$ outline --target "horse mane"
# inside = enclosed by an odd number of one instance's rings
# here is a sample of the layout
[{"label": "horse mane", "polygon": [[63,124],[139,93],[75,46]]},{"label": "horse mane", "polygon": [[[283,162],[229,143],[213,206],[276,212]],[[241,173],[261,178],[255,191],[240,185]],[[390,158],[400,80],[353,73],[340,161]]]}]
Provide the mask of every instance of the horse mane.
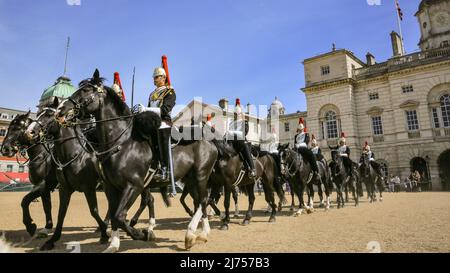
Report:
[{"label": "horse mane", "polygon": [[[127,105],[122,100],[113,89],[107,86],[103,85],[103,82],[107,79],[103,78],[100,78],[100,84],[102,84],[104,89],[105,89],[107,94],[112,100],[114,104],[120,112],[129,115],[131,114],[131,111]],[[92,84],[93,79],[91,78],[87,78],[89,79],[82,80],[79,84],[79,88],[81,88],[85,86],[85,85]]]}]

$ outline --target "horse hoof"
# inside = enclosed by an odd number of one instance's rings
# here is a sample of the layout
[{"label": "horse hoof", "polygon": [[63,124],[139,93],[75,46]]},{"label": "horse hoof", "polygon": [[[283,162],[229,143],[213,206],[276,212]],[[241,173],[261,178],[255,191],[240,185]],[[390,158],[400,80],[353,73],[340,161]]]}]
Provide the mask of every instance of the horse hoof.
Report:
[{"label": "horse hoof", "polygon": [[308,210],[307,208],[307,213],[310,214],[314,212],[314,209],[313,208],[309,208]]},{"label": "horse hoof", "polygon": [[37,229],[37,228],[36,224],[32,223],[32,224],[27,225],[26,229],[30,236],[34,236]]},{"label": "horse hoof", "polygon": [[107,236],[105,237],[101,237],[100,240],[100,244],[103,244],[101,245],[106,244],[109,242],[109,237]]},{"label": "horse hoof", "polygon": [[138,222],[138,220],[134,219],[133,218],[130,222],[130,227],[134,227]]},{"label": "horse hoof", "polygon": [[207,234],[203,233],[201,233],[197,236],[196,241],[199,242],[207,243],[208,239],[207,238]]},{"label": "horse hoof", "polygon": [[270,217],[269,222],[269,223],[273,223],[276,222],[276,218],[274,217]]},{"label": "horse hoof", "polygon": [[141,230],[141,231],[143,234],[143,239],[141,240],[145,241],[149,241],[149,234],[148,230],[144,229]]},{"label": "horse hoof", "polygon": [[117,247],[113,247],[111,246],[109,247],[105,250],[101,253],[115,253],[120,249]]},{"label": "horse hoof", "polygon": [[242,225],[244,225],[245,226],[250,224],[250,220],[249,219],[245,219],[242,223]]},{"label": "horse hoof", "polygon": [[54,249],[54,243],[50,241],[48,241],[43,245],[41,246],[40,250],[43,251],[48,251]]},{"label": "horse hoof", "polygon": [[223,231],[225,231],[229,230],[229,228],[228,224],[223,224],[219,229]]},{"label": "horse hoof", "polygon": [[154,241],[156,240],[156,236],[153,230],[150,230],[149,232],[148,230],[147,241]]},{"label": "horse hoof", "polygon": [[189,250],[195,245],[197,237],[195,234],[186,234],[185,241],[185,249],[188,250]]}]

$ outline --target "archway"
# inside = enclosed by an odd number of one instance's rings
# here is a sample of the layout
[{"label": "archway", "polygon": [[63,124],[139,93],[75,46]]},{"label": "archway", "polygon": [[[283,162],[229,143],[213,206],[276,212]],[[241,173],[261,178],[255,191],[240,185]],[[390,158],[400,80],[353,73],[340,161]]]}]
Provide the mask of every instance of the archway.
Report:
[{"label": "archway", "polygon": [[425,159],[421,157],[414,157],[410,162],[411,173],[416,171],[416,169],[419,173],[421,178],[421,189],[424,190],[429,190],[431,182],[430,179],[428,165]]},{"label": "archway", "polygon": [[450,191],[450,149],[448,149],[441,153],[437,160],[439,171],[439,175],[443,186],[443,190]]}]

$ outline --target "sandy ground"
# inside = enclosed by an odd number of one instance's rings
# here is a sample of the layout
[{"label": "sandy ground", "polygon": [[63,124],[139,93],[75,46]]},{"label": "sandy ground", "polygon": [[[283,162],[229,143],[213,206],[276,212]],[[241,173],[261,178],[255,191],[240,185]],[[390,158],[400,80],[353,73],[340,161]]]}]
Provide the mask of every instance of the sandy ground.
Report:
[{"label": "sandy ground", "polygon": [[[287,205],[278,215],[275,223],[268,223],[268,217],[263,213],[266,206],[263,196],[257,196],[254,214],[251,224],[245,227],[240,224],[244,217],[233,218],[228,231],[219,231],[220,219],[216,217],[210,221],[212,230],[208,242],[199,244],[192,248],[190,252],[216,252],[220,253],[251,252],[369,252],[368,247],[369,242],[373,245],[379,244],[381,252],[450,252],[450,193],[432,192],[434,193],[385,193],[383,202],[369,204],[365,197],[357,208],[350,203],[343,209],[336,209],[334,202],[331,210],[327,212],[317,207],[314,213],[293,217]],[[154,242],[133,241],[123,233],[120,252],[184,252],[184,236],[189,220],[178,200],[179,196],[172,200],[172,207],[168,208],[164,207],[159,194],[155,193],[156,201],[157,226],[155,230],[157,238]],[[61,240],[57,243],[54,252],[67,252],[65,242],[80,241],[82,252],[100,252],[107,247],[98,243],[100,233],[94,233],[96,224],[90,215],[83,195],[78,193],[72,197]],[[4,231],[8,240],[15,243],[28,242],[20,246],[20,251],[31,252],[38,251],[40,245],[44,243],[46,239],[35,239],[28,243],[29,238],[22,224],[20,202],[25,193],[0,193],[0,231]],[[41,201],[31,204],[31,213],[39,228],[43,228],[44,218]],[[98,193],[99,205],[102,216],[106,211],[106,200],[103,193]],[[58,196],[55,192],[52,196],[53,204],[53,216],[56,225],[58,202]],[[145,211],[137,228],[147,228],[148,211]],[[247,208],[247,196],[241,195],[239,200],[241,211]],[[135,205],[130,212],[137,210]],[[188,197],[188,204],[192,204]]]}]

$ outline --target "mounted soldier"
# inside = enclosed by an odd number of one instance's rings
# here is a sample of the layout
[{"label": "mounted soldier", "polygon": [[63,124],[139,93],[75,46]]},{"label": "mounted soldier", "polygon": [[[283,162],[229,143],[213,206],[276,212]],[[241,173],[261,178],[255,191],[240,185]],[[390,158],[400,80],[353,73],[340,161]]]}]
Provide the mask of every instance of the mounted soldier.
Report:
[{"label": "mounted soldier", "polygon": [[300,117],[297,132],[297,133],[295,137],[294,144],[296,151],[300,153],[309,163],[311,167],[311,169],[313,173],[313,180],[317,179],[319,177],[318,172],[318,168],[317,164],[316,159],[312,151],[308,148],[310,140],[310,137],[306,127],[305,128],[304,119]]},{"label": "mounted soldier", "polygon": [[151,111],[160,115],[161,119],[161,125],[158,131],[157,137],[158,139],[159,161],[161,168],[161,172],[160,179],[164,182],[169,182],[170,150],[170,142],[172,125],[171,112],[176,103],[176,92],[170,84],[170,79],[167,62],[167,56],[162,56],[162,67],[157,67],[154,69],[153,76],[154,84],[156,88],[150,95],[148,104],[148,108],[143,107],[143,105],[138,105],[138,112]]},{"label": "mounted soldier", "polygon": [[375,156],[373,152],[371,150],[370,145],[369,147],[367,140],[363,148],[363,151],[360,160],[360,165],[363,160],[365,160],[362,158],[366,155],[368,156],[370,164],[377,174],[378,175],[381,177],[383,177],[381,170],[381,165],[377,162],[375,160]]},{"label": "mounted soldier", "polygon": [[121,98],[124,103],[125,101],[125,94],[121,83],[120,76],[118,72],[115,72],[114,75],[114,82],[111,88],[115,91],[117,95]]},{"label": "mounted soldier", "polygon": [[341,134],[341,137],[339,141],[338,151],[343,160],[343,163],[350,178],[353,174],[352,165],[352,162],[350,158],[350,148],[346,145],[346,141],[345,134],[343,131]]},{"label": "mounted soldier", "polygon": [[278,149],[279,144],[279,140],[274,128],[272,128],[272,133],[267,134],[267,138],[266,139],[261,141],[261,151],[266,152],[272,156],[277,166],[277,176],[281,176],[281,161]]},{"label": "mounted soldier", "polygon": [[317,161],[321,161],[325,158],[324,157],[322,154],[321,149],[318,144],[314,134],[313,134],[311,138],[311,150],[315,156],[317,160]]},{"label": "mounted soldier", "polygon": [[236,99],[236,103],[234,115],[233,119],[229,124],[228,130],[225,135],[226,141],[231,141],[236,151],[240,153],[242,157],[247,168],[248,174],[250,178],[256,178],[256,172],[250,148],[247,142],[246,137],[248,133],[248,122],[245,120],[241,105],[240,104],[240,99]]}]

